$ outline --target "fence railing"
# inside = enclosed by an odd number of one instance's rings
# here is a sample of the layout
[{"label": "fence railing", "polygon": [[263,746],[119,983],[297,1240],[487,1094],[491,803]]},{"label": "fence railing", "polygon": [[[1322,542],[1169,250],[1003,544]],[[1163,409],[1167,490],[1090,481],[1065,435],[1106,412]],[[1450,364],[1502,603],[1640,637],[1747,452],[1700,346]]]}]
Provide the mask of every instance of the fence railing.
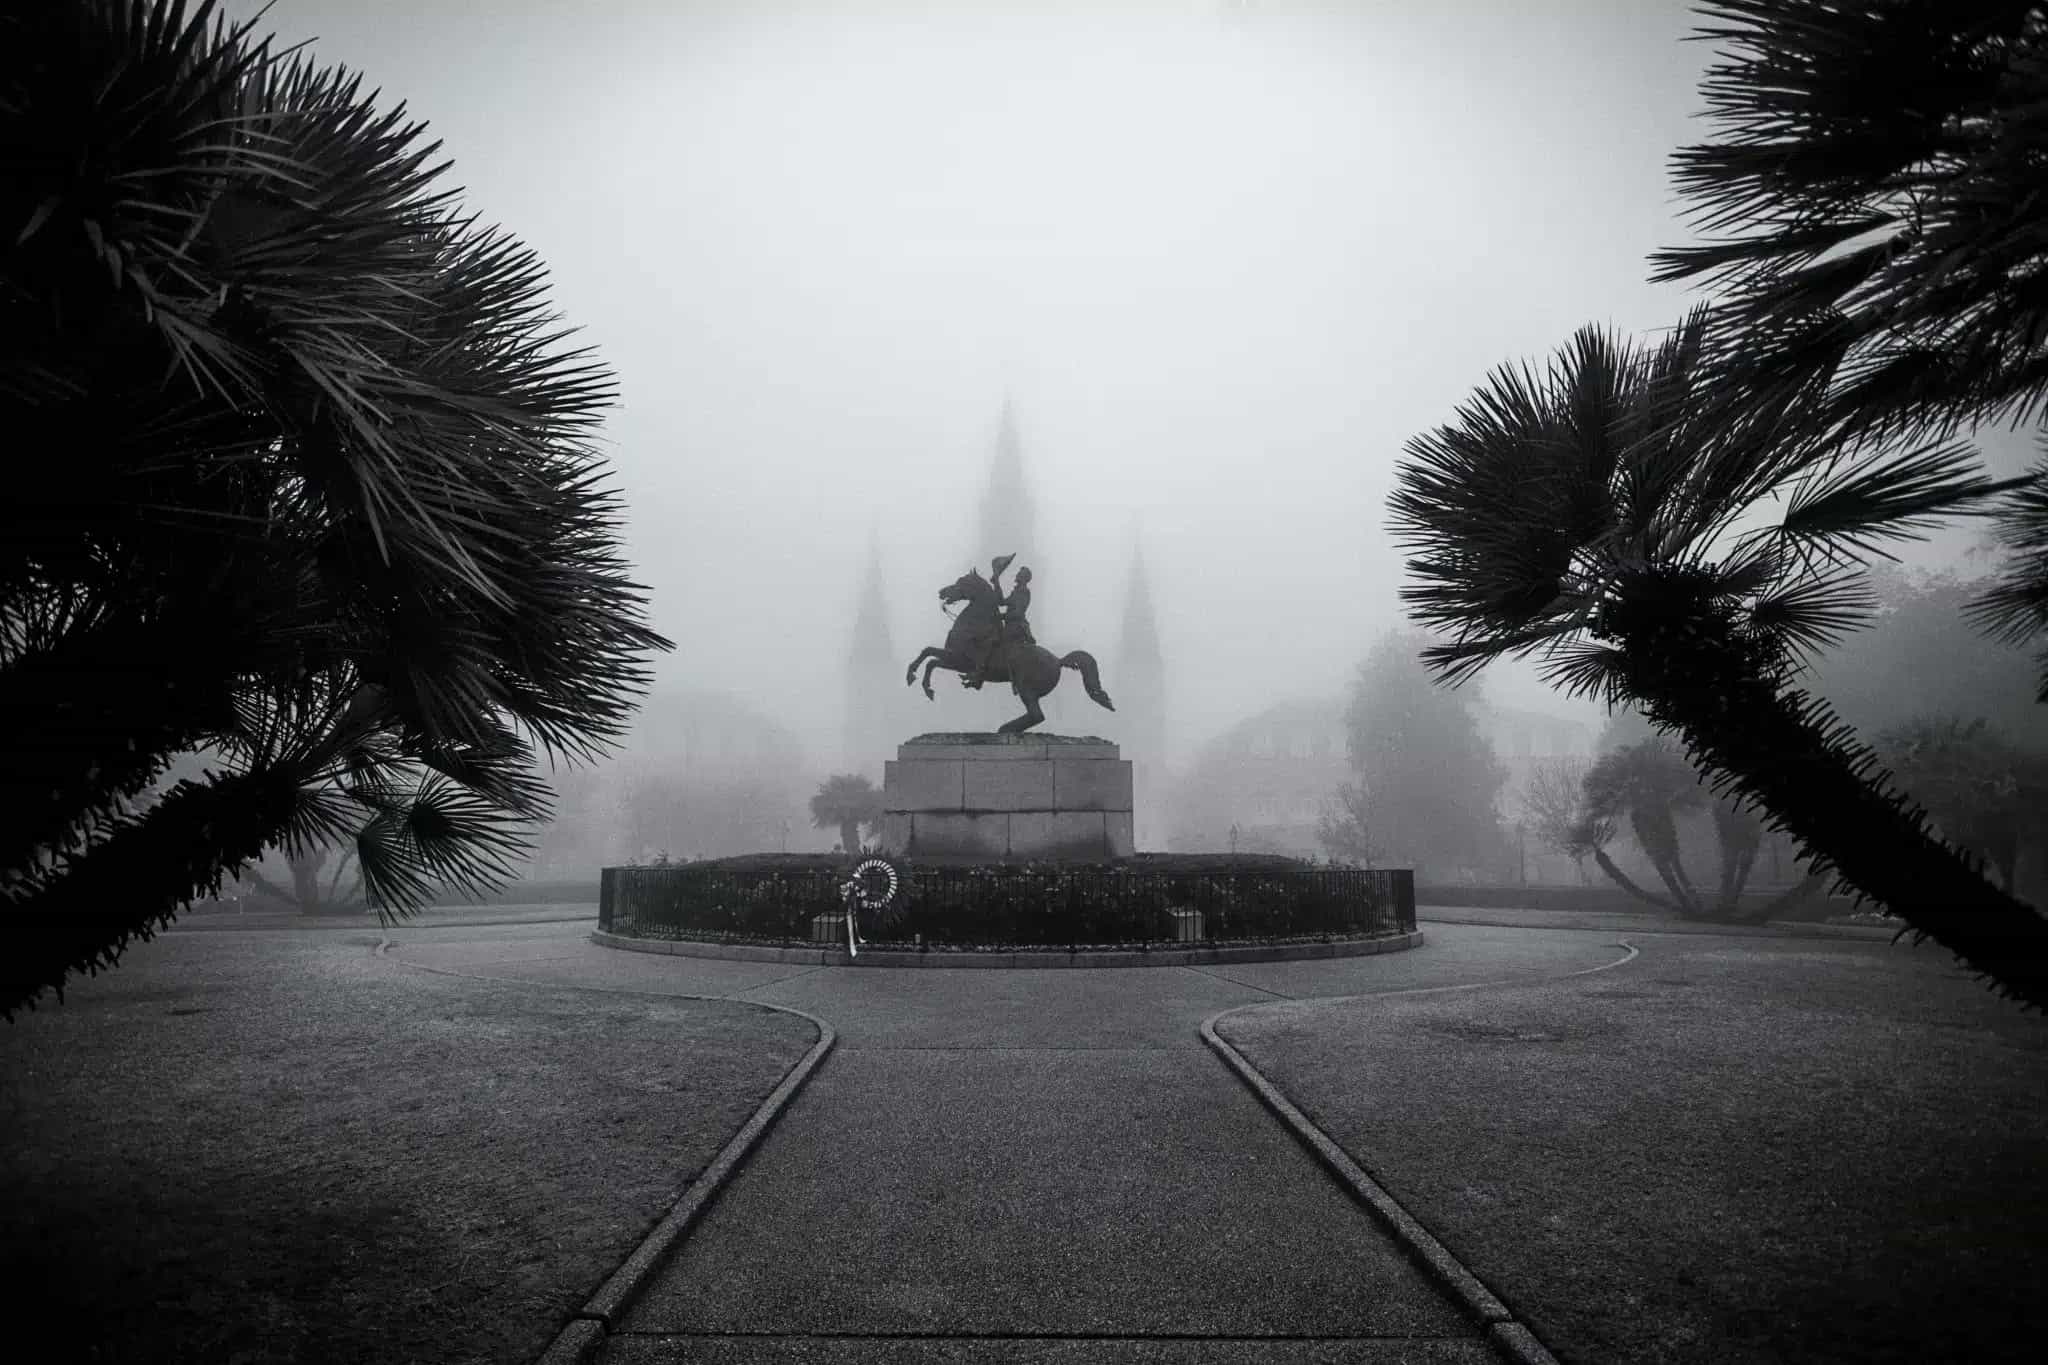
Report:
[{"label": "fence railing", "polygon": [[[946,947],[1147,945],[1186,942],[1195,923],[1204,942],[1261,941],[1367,937],[1414,931],[1415,905],[1412,871],[1311,868],[1237,871],[1153,871],[1096,868],[911,866],[907,865],[895,898],[884,911],[862,913],[861,930],[868,942]],[[723,868],[687,866],[605,868],[601,875],[600,928],[631,936],[793,943],[812,941],[815,917],[841,915],[843,871],[824,869]]]}]

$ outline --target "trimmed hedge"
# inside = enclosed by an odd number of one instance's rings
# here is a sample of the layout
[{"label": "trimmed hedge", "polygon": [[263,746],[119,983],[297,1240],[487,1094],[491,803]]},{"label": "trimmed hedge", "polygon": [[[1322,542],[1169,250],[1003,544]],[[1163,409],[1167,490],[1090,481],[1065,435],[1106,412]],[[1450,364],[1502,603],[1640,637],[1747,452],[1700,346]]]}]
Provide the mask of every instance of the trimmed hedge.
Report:
[{"label": "trimmed hedge", "polygon": [[[891,906],[861,914],[860,933],[875,945],[920,943],[941,947],[1068,947],[1174,943],[1180,921],[1175,911],[1200,911],[1204,943],[1369,937],[1411,931],[1415,926],[1412,872],[1321,868],[1283,858],[1209,855],[1141,855],[1109,864],[999,864],[898,860],[904,879]],[[752,855],[745,858],[663,867],[606,868],[601,876],[600,927],[613,932],[649,937],[808,944],[815,916],[842,914],[840,886],[856,861],[843,855]]]}]

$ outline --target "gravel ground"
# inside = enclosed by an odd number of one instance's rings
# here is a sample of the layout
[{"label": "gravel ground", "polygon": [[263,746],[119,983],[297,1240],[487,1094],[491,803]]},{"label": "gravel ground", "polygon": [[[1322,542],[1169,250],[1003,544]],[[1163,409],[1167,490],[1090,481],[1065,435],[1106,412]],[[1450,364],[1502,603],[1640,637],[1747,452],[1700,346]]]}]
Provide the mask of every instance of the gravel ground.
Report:
[{"label": "gravel ground", "polygon": [[[497,1361],[535,1356],[816,1039],[808,1021],[736,1002],[651,999],[437,976],[376,955],[377,930],[177,932],[131,950],[121,966],[0,1029],[0,1270],[17,1334],[39,1325],[60,1333],[58,1348],[37,1358],[112,1361]],[[552,932],[573,952],[587,924],[413,931],[422,937],[501,935],[508,952],[531,958]]]},{"label": "gravel ground", "polygon": [[1557,984],[1258,1007],[1226,1018],[1219,1029],[1516,1310],[1566,1362],[1888,1362],[2033,1360],[2048,1321],[2048,1162],[2048,1021],[1993,997],[1938,950],[1866,942],[1636,934],[1643,956],[1624,966]]}]

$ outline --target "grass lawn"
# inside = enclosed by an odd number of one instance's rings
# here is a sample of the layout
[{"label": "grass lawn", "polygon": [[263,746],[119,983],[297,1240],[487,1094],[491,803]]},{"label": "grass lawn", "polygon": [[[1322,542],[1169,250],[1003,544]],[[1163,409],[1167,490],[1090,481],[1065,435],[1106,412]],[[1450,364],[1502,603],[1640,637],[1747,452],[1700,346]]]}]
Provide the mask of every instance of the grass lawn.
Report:
[{"label": "grass lawn", "polygon": [[1570,1362],[1909,1362],[2034,1360],[2048,1322],[2048,1020],[1993,997],[1936,948],[1863,942],[1632,934],[1643,956],[1615,970],[1545,986],[1262,1008],[1232,1016],[1219,1029]]},{"label": "grass lawn", "polygon": [[374,955],[376,932],[178,933],[132,950],[121,966],[0,1028],[0,1275],[19,1332],[32,1322],[66,1334],[53,1358],[112,1361],[495,1361],[531,1359],[632,1248],[816,1038],[807,1021],[739,1003],[649,999],[497,984],[424,973]]}]

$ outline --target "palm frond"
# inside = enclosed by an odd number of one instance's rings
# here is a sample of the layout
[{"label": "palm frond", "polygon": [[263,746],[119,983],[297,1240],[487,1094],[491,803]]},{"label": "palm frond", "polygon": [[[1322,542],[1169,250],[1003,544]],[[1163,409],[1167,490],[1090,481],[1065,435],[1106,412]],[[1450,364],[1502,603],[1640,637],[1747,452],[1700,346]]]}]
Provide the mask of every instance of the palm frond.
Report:
[{"label": "palm frond", "polygon": [[1830,398],[1807,412],[1838,439],[1889,439],[1923,426],[1946,438],[1966,422],[2038,413],[2048,394],[2048,300],[2036,283],[2048,257],[2048,229],[2037,190],[2048,85],[2048,17],[2026,0],[1902,0],[1881,4],[1843,4],[1828,0],[1720,0],[1702,7],[1709,23],[1695,36],[1719,49],[1701,87],[1720,140],[1677,152],[1672,177],[1705,243],[1653,255],[1655,281],[1697,279],[1717,291],[1730,345],[1719,356],[1733,421],[1745,402],[1779,399],[1793,386],[1830,385]]},{"label": "palm frond", "polygon": [[1879,602],[1869,585],[1867,574],[1855,566],[1829,573],[1802,575],[1783,582],[1773,590],[1757,595],[1748,608],[1748,626],[1786,653],[1809,655],[1838,644],[1847,634],[1869,623]]},{"label": "palm frond", "polygon": [[1624,652],[1611,646],[1582,640],[1563,642],[1545,658],[1541,671],[1544,681],[1562,690],[1570,698],[1599,698],[1612,704],[1620,700],[1623,692],[1622,667],[1626,662]]},{"label": "palm frond", "polygon": [[1848,547],[1860,553],[1893,558],[1878,542],[1919,539],[1944,516],[1984,514],[1986,500],[2023,485],[2025,480],[1992,481],[1983,476],[1975,449],[1964,442],[1924,445],[1879,460],[1838,457],[1827,467],[1813,468],[1794,491],[1777,533],[1793,543],[1827,548]]},{"label": "palm frond", "polygon": [[420,907],[442,886],[469,894],[494,889],[512,876],[515,862],[530,849],[527,820],[435,774],[427,774],[408,791],[393,785],[356,789],[358,798],[371,804],[376,813],[357,835],[356,850],[367,893],[380,909],[410,910]]},{"label": "palm frond", "polygon": [[[1967,618],[2005,643],[2022,644],[2048,633],[2048,459],[2038,460],[2024,482],[2006,494],[1997,511],[1996,537],[2008,556],[1996,583],[1965,608]],[[2048,703],[2048,648],[2039,653],[2040,685],[2038,700]],[[2048,448],[2048,436],[2041,443]]]},{"label": "palm frond", "polygon": [[1400,593],[1418,622],[1455,632],[1471,647],[1492,636],[1503,650],[1518,650],[1552,636],[1586,595],[1582,560],[1614,530],[1613,470],[1622,453],[1621,416],[1630,400],[1636,359],[1625,343],[1589,327],[1555,358],[1544,381],[1524,366],[1502,366],[1458,409],[1454,422],[1410,440],[1389,501],[1390,526],[1396,541],[1419,552],[1407,561],[1412,583]]}]

